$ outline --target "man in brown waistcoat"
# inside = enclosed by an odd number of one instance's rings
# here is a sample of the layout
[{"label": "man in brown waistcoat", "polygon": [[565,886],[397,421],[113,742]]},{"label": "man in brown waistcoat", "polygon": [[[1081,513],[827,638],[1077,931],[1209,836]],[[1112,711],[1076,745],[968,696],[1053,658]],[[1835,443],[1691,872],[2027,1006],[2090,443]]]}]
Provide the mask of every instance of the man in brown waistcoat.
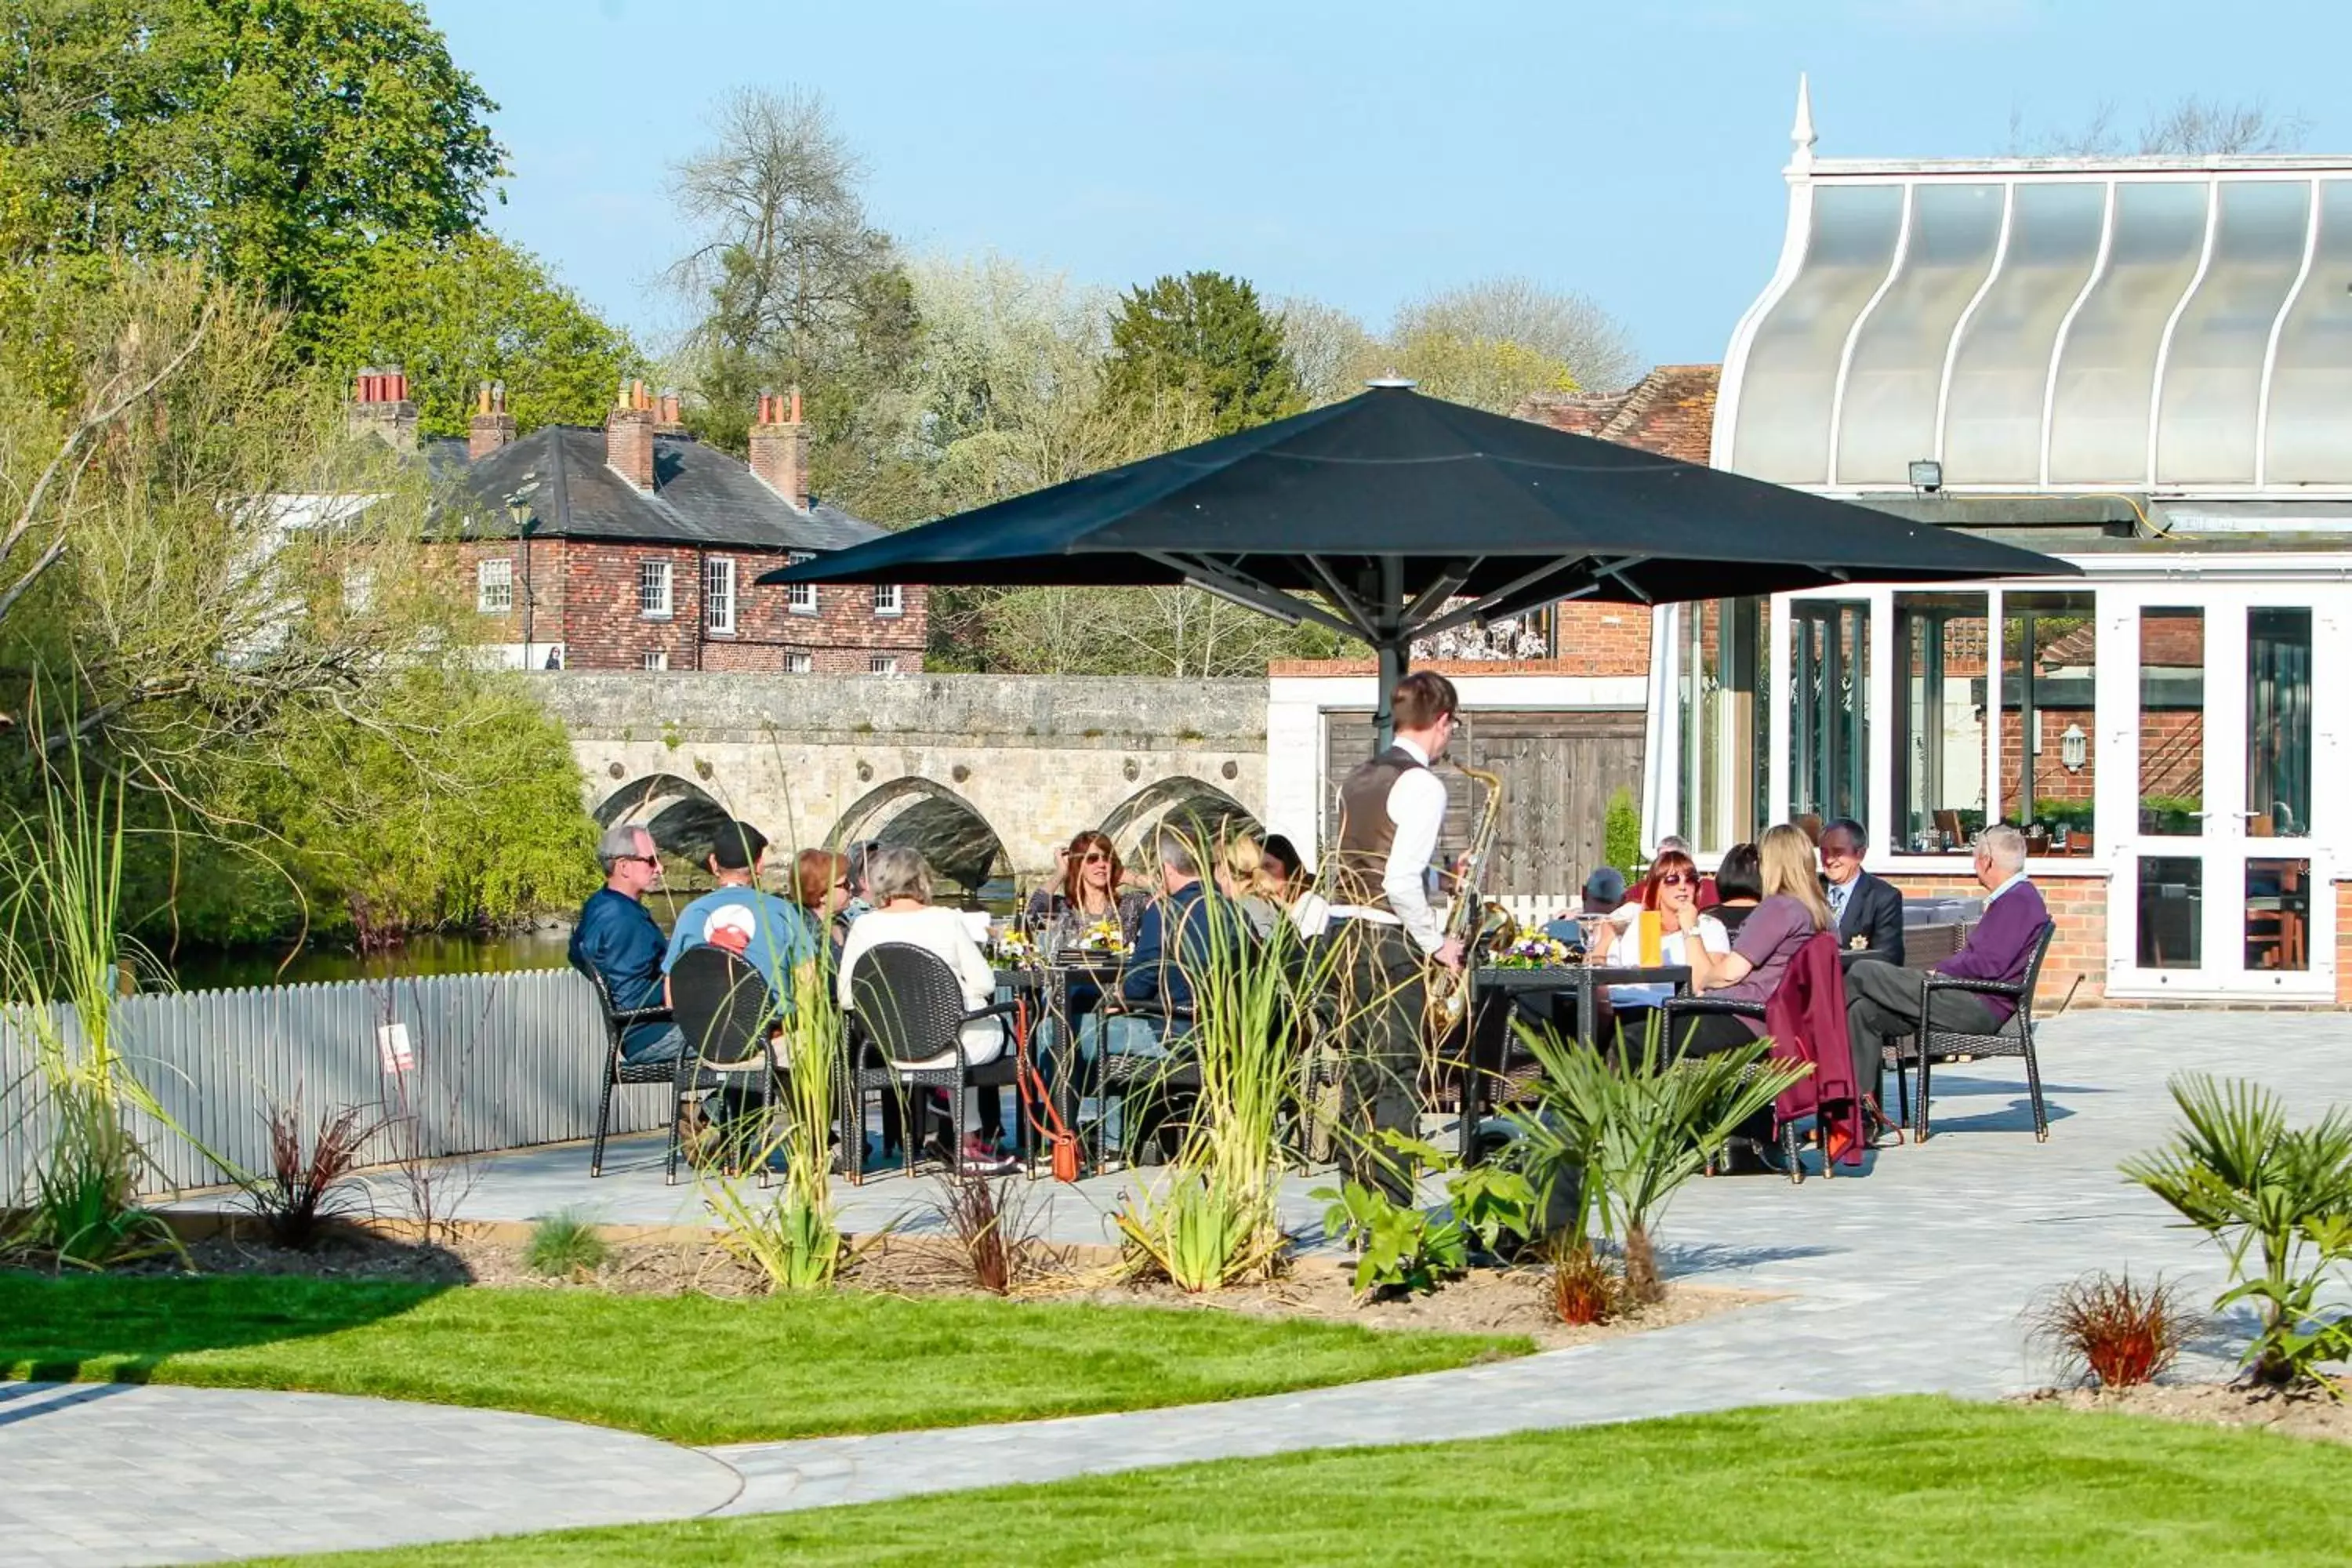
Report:
[{"label": "man in brown waistcoat", "polygon": [[1351,773],[1341,786],[1339,833],[1331,858],[1329,884],[1334,931],[1343,942],[1345,1030],[1349,1061],[1342,1102],[1343,1166],[1353,1179],[1379,1186],[1398,1203],[1411,1199],[1407,1175],[1375,1141],[1383,1129],[1414,1134],[1418,1122],[1417,1080],[1428,962],[1458,970],[1463,961],[1463,942],[1444,936],[1429,902],[1426,880],[1446,809],[1446,789],[1430,766],[1443,755],[1456,726],[1457,694],[1450,679],[1433,671],[1417,671],[1401,680],[1393,692],[1394,742]]}]

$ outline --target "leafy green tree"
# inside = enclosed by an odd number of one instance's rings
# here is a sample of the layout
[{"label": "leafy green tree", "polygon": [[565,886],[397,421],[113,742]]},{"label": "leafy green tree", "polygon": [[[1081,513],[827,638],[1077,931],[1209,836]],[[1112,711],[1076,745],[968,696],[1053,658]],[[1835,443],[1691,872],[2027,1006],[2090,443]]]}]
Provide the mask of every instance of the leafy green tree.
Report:
[{"label": "leafy green tree", "polygon": [[1580,384],[1568,363],[1509,339],[1457,336],[1444,331],[1423,329],[1395,342],[1389,355],[1394,373],[1412,379],[1423,393],[1492,412],[1508,414],[1532,394],[1575,392]]},{"label": "leafy green tree", "polygon": [[342,313],[323,326],[315,353],[320,364],[346,374],[362,365],[395,363],[406,372],[425,435],[465,436],[479,383],[504,382],[508,408],[523,432],[551,423],[594,425],[602,419],[620,379],[641,371],[643,361],[630,340],[551,279],[538,258],[494,236],[472,233],[441,244],[394,241],[377,247],[356,260]]},{"label": "leafy green tree", "polygon": [[1110,328],[1111,343],[1107,392],[1115,402],[1130,408],[1150,408],[1174,398],[1197,402],[1206,409],[1211,435],[1227,435],[1301,411],[1308,405],[1278,322],[1263,306],[1250,283],[1218,272],[1198,271],[1163,277],[1123,295]]},{"label": "leafy green tree", "polygon": [[17,243],[48,254],[91,254],[116,248],[142,256],[192,256],[293,310],[298,341],[335,310],[357,258],[384,239],[446,239],[476,228],[502,162],[484,119],[494,107],[413,0],[12,0],[0,22],[0,148],[28,220],[9,226]]}]

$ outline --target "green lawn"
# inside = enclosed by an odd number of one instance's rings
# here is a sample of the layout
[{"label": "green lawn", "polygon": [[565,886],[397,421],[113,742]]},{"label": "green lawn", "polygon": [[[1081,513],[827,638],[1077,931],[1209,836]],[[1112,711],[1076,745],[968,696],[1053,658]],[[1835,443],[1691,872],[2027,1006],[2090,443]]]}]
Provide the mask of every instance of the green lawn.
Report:
[{"label": "green lawn", "polygon": [[605,1425],[695,1444],[997,1422],[1231,1398],[1454,1367],[1531,1352],[1525,1337],[1387,1333],[1344,1324],[1275,1321],[1210,1311],[947,1298],[900,1299],[845,1291],[746,1300],[614,1295],[581,1290],[431,1287],[278,1278],[66,1278],[0,1273],[0,1377],[156,1383],[321,1391],[515,1410]]},{"label": "green lawn", "polygon": [[523,1564],[934,1564],[940,1562],[1154,1564],[1703,1563],[2340,1563],[2352,1556],[2352,1523],[2341,1503],[2352,1480],[2352,1449],[2324,1443],[2126,1417],[1909,1398],[1765,1410],[1404,1448],[1328,1451],[814,1511],[537,1536],[340,1557],[334,1562],[517,1568]]}]

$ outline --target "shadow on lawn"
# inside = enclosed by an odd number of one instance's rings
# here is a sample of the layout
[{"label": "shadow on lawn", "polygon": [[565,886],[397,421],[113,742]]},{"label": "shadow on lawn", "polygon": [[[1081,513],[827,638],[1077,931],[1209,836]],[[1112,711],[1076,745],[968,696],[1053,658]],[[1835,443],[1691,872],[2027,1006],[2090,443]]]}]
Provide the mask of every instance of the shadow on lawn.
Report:
[{"label": "shadow on lawn", "polygon": [[[0,1269],[0,1378],[37,1383],[145,1384],[173,1357],[318,1337],[395,1318],[463,1283],[471,1273],[456,1255],[441,1247],[385,1243],[370,1249],[369,1257],[382,1266],[384,1247],[395,1247],[387,1274],[400,1268],[422,1278],[320,1277],[315,1272],[292,1270],[281,1257],[268,1271],[185,1274],[128,1272],[59,1275]],[[58,1405],[53,1402],[0,1415],[0,1420],[28,1418]],[[327,1250],[312,1267],[332,1266],[336,1254]]]}]

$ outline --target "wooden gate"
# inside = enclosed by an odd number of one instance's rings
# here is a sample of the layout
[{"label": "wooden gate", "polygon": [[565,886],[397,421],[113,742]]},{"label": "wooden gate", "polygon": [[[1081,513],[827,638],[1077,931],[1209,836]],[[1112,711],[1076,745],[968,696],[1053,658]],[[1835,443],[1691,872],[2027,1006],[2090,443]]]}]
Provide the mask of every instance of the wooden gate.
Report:
[{"label": "wooden gate", "polygon": [[[1621,788],[1640,798],[1645,718],[1642,710],[1465,710],[1449,755],[1501,777],[1505,795],[1496,847],[1485,889],[1487,896],[1566,896],[1580,889],[1589,870],[1601,863],[1606,803]],[[1327,712],[1322,842],[1329,846],[1337,830],[1339,784],[1370,752],[1373,728],[1368,710]],[[1440,851],[1449,858],[1468,842],[1475,790],[1449,761],[1437,769],[1448,784],[1450,805]]]}]

